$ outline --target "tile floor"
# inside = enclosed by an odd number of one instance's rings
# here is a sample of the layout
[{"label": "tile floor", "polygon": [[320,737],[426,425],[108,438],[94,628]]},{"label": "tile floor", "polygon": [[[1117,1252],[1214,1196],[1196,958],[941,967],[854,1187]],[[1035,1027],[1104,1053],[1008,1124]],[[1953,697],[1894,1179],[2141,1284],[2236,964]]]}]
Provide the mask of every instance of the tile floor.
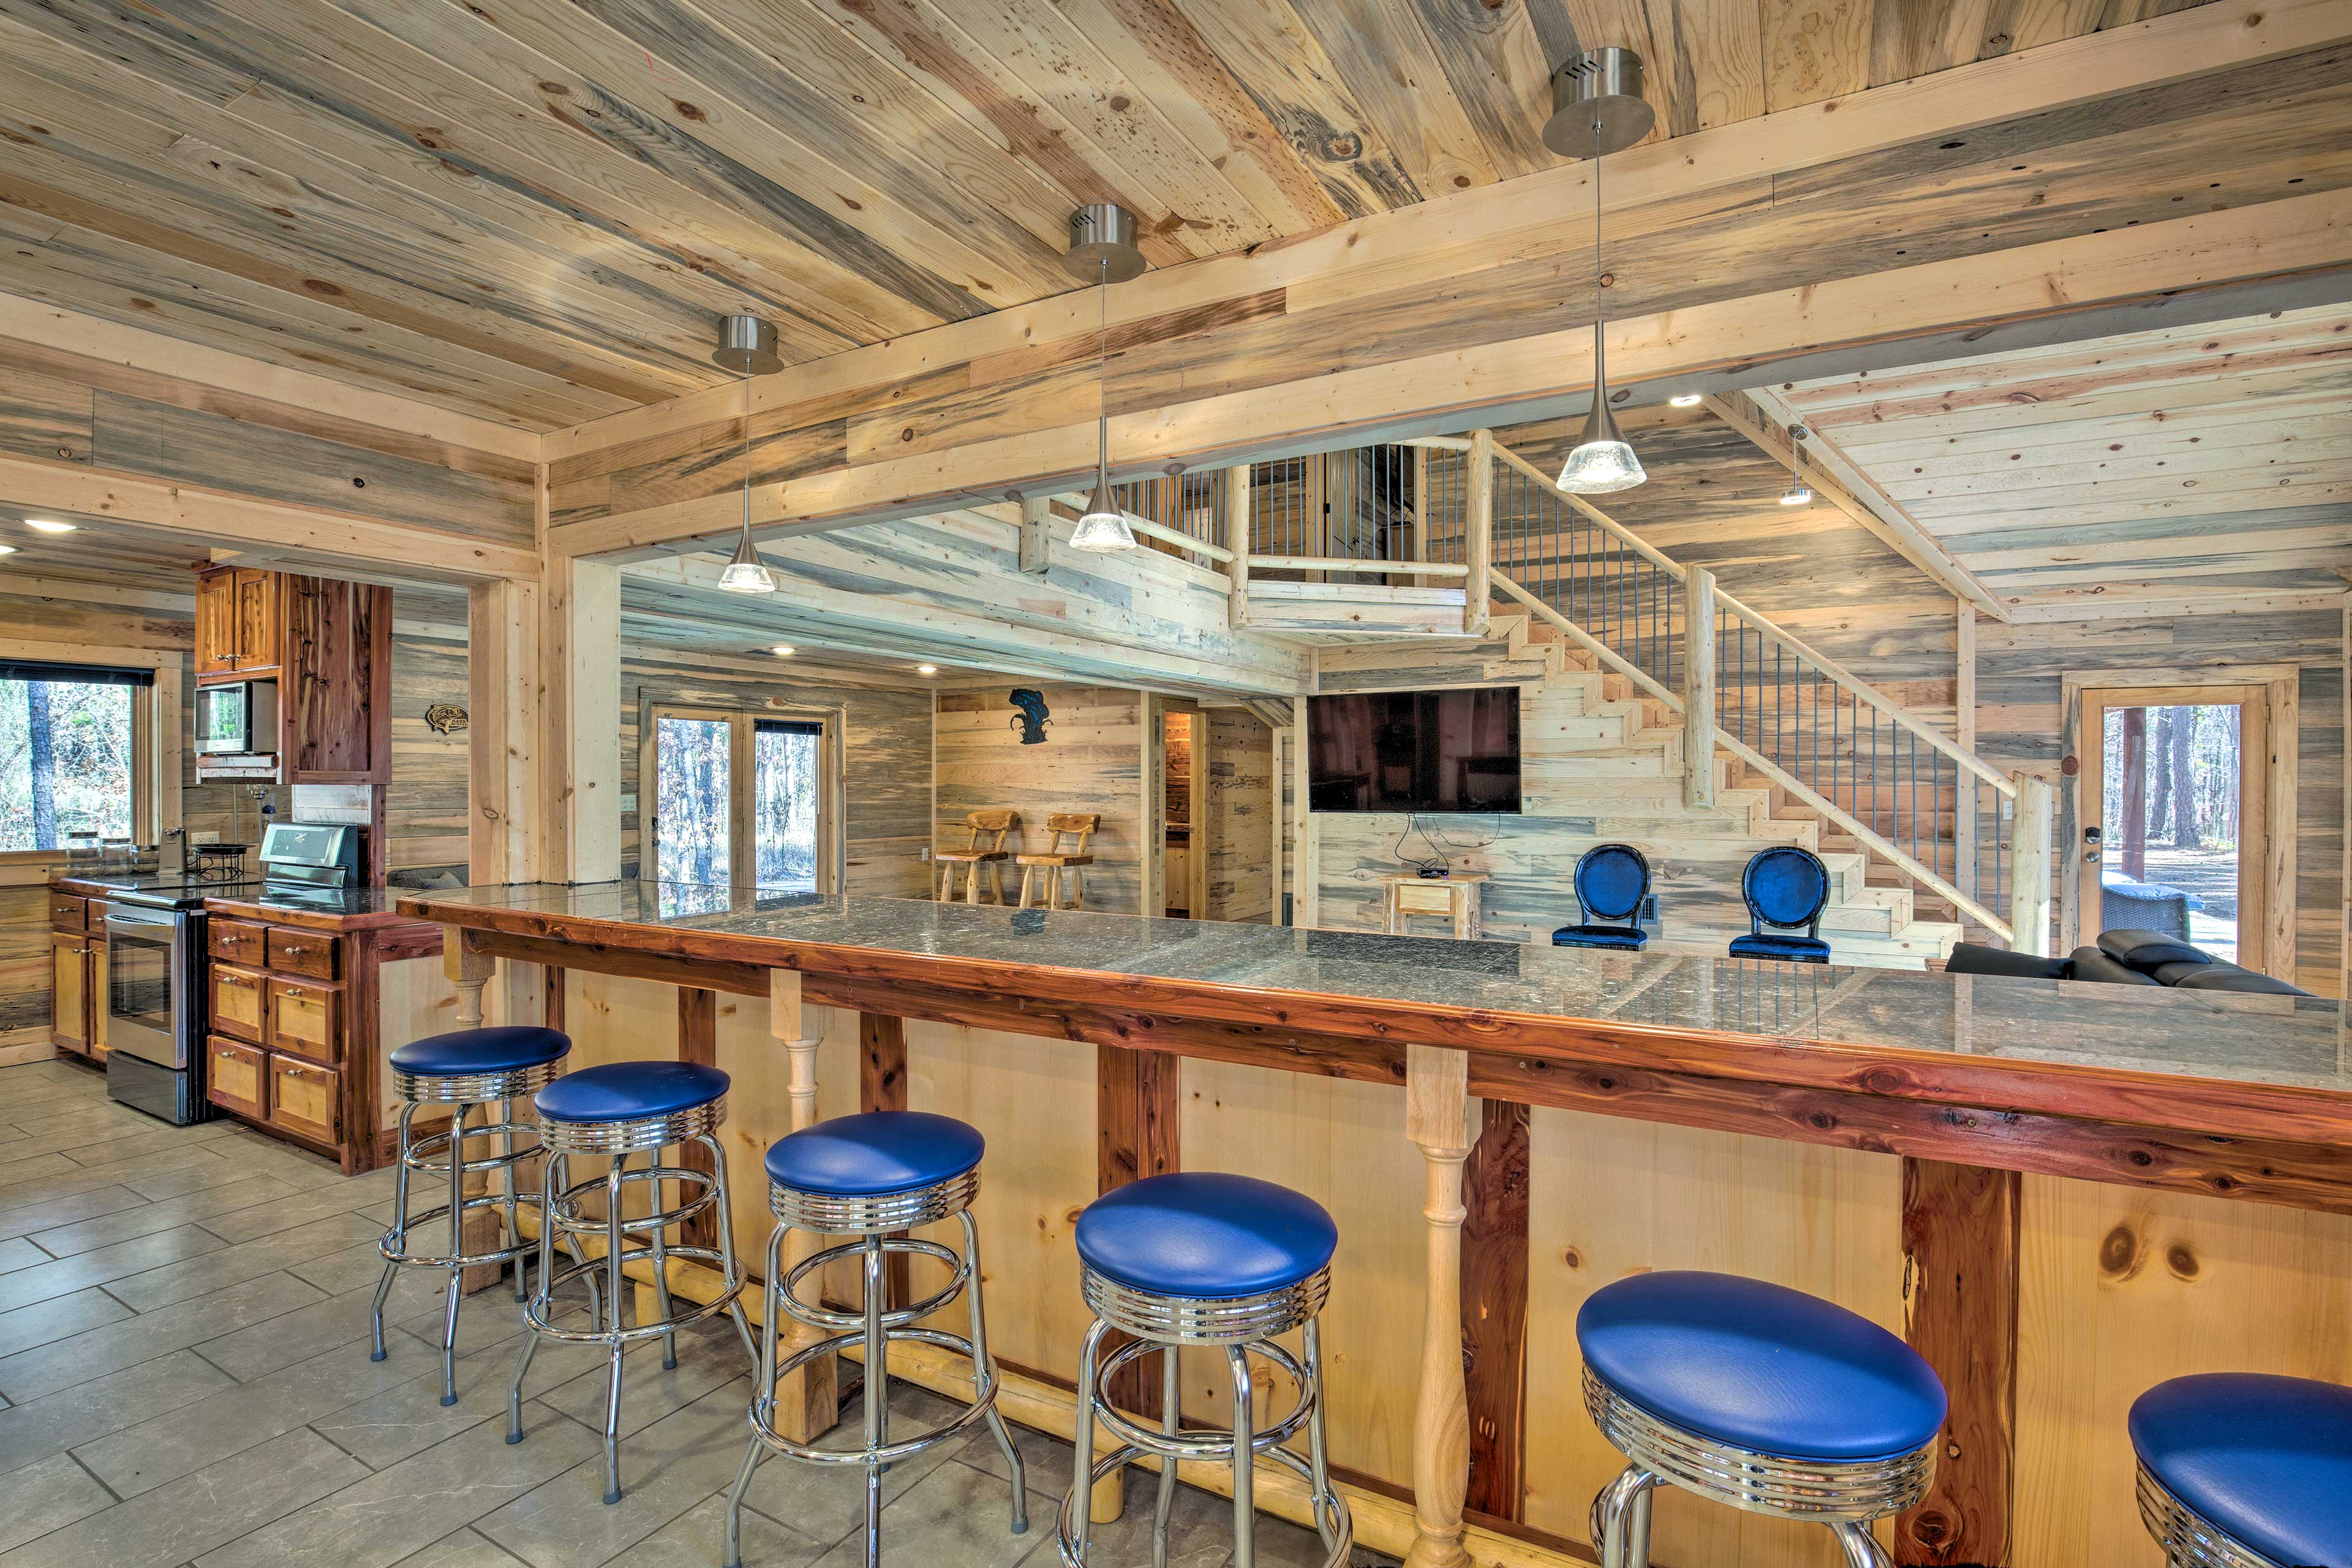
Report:
[{"label": "tile floor", "polygon": [[[512,1295],[495,1289],[468,1298],[461,1317],[458,1405],[438,1405],[438,1276],[404,1276],[387,1310],[389,1359],[369,1360],[368,1315],[393,1190],[391,1171],[344,1179],[330,1164],[222,1121],[175,1130],[107,1100],[100,1075],[64,1061],[0,1068],[0,1568],[93,1563],[116,1568],[716,1568],[726,1491],[741,1454],[750,1376],[730,1327],[703,1324],[681,1336],[679,1368],[665,1373],[653,1342],[633,1353],[624,1405],[623,1501],[601,1504],[602,1352],[549,1343],[533,1363],[524,1444],[504,1443],[503,1400],[519,1331]],[[1054,1561],[1052,1518],[1072,1471],[1069,1447],[1015,1426],[1031,1490],[1029,1532],[1007,1532],[1004,1460],[984,1430],[896,1468],[884,1521],[884,1553],[929,1568],[1047,1568]],[[756,1477],[745,1521],[746,1566],[855,1568],[862,1478],[771,1458]],[[1232,1560],[1230,1504],[1186,1487],[1171,1527],[1171,1568],[1222,1568]],[[1147,1563],[1150,1477],[1131,1475],[1127,1517],[1097,1532],[1097,1563]],[[1269,1568],[1312,1568],[1323,1556],[1312,1532],[1261,1517],[1258,1560]],[[921,1390],[893,1388],[893,1419],[929,1426],[948,1407]]]}]

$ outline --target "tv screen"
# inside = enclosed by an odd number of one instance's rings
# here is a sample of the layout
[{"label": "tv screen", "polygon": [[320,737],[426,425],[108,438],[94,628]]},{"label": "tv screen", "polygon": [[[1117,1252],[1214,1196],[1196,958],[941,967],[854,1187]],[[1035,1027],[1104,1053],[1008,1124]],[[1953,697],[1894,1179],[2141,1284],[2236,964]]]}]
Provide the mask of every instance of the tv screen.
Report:
[{"label": "tv screen", "polygon": [[1318,696],[1308,699],[1308,787],[1310,810],[1345,813],[1516,813],[1521,809],[1519,694],[1514,687]]}]

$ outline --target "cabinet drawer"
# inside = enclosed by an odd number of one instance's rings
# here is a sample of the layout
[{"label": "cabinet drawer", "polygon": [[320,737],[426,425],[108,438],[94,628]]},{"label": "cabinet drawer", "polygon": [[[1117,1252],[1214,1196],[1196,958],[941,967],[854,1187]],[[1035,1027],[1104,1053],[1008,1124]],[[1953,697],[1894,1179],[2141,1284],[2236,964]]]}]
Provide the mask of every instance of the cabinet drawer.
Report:
[{"label": "cabinet drawer", "polygon": [[273,926],[268,930],[268,966],[273,969],[325,980],[337,979],[337,939],[330,934]]},{"label": "cabinet drawer", "polygon": [[266,927],[254,922],[215,918],[209,921],[208,950],[213,957],[236,964],[257,968],[266,963]]},{"label": "cabinet drawer", "polygon": [[1425,884],[1408,883],[1397,885],[1396,904],[1402,912],[1412,914],[1450,915],[1454,910],[1454,890],[1442,880]]},{"label": "cabinet drawer", "polygon": [[273,1125],[321,1143],[336,1143],[340,1134],[340,1074],[333,1068],[273,1054],[268,1058],[268,1121]]},{"label": "cabinet drawer", "polygon": [[267,1113],[268,1087],[266,1052],[215,1035],[207,1044],[208,1100],[251,1118],[262,1119]]},{"label": "cabinet drawer", "polygon": [[210,1010],[211,1028],[220,1033],[257,1044],[266,1038],[264,1024],[265,983],[260,973],[216,963],[211,967]]},{"label": "cabinet drawer", "polygon": [[319,1061],[331,1063],[341,1061],[341,992],[334,988],[299,984],[271,978],[268,982],[268,1042],[274,1050],[290,1051]]},{"label": "cabinet drawer", "polygon": [[53,892],[49,896],[49,914],[53,929],[63,931],[81,932],[87,929],[88,900],[79,896]]}]

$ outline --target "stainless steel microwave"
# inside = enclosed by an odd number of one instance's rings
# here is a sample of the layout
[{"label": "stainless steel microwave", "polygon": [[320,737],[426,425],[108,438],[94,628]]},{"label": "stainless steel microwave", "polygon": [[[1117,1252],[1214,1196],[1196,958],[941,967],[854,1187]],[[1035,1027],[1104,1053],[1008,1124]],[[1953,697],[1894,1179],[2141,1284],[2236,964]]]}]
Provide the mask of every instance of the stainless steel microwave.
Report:
[{"label": "stainless steel microwave", "polygon": [[194,749],[201,755],[273,753],[277,751],[279,716],[278,681],[252,680],[199,686],[195,691]]}]

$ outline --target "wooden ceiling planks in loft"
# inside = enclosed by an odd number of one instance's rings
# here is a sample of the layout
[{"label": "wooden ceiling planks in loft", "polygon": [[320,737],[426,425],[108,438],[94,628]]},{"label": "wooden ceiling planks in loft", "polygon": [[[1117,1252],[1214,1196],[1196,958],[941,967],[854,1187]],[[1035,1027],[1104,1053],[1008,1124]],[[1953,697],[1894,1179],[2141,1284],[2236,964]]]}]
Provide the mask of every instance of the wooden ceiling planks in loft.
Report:
[{"label": "wooden ceiling planks in loft", "polygon": [[2332,306],[1784,387],[1778,396],[2004,600],[2021,605],[2214,593],[2291,595],[2342,592],[2352,548],[2352,306]]},{"label": "wooden ceiling planks in loft", "polygon": [[713,314],[746,309],[779,321],[786,358],[799,363],[1066,289],[1057,262],[1071,206],[1107,198],[1139,210],[1155,264],[1230,252],[1545,168],[1549,68],[1584,45],[1628,43],[1645,55],[1661,136],[1688,132],[2184,7],[2167,0],[1791,3],[1780,0],[0,0],[0,289],[533,429],[553,428],[721,380],[703,356]]}]

